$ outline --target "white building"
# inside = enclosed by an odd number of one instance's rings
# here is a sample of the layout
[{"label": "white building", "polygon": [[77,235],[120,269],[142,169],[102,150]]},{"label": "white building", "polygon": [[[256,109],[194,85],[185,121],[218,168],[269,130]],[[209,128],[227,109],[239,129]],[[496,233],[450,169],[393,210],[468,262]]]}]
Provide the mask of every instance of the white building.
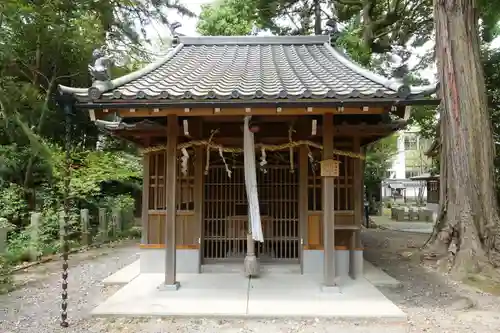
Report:
[{"label": "white building", "polygon": [[424,200],[426,195],[425,187],[422,182],[410,180],[410,178],[417,176],[429,171],[431,166],[431,160],[424,154],[430,144],[429,140],[420,137],[418,127],[414,126],[398,133],[397,146],[397,152],[391,159],[391,166],[387,172],[387,177],[382,184],[382,198],[391,197],[394,191],[402,196],[406,196],[407,199],[417,199],[420,194]]}]

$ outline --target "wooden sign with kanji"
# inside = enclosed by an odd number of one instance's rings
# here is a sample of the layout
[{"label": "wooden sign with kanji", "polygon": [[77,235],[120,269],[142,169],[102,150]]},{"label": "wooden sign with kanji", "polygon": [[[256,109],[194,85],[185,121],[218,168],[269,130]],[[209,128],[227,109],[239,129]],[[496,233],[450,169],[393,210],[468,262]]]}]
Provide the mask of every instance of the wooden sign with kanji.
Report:
[{"label": "wooden sign with kanji", "polygon": [[322,177],[335,177],[339,176],[339,167],[340,161],[333,159],[327,159],[329,160],[324,160],[320,162],[320,166],[321,168],[320,173]]}]

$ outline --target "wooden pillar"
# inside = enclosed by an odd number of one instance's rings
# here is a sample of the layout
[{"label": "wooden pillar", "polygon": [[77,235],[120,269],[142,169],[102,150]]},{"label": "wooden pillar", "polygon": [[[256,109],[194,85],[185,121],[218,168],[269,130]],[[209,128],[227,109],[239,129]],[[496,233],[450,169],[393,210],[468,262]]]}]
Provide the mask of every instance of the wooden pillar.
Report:
[{"label": "wooden pillar", "polygon": [[177,188],[176,184],[177,176],[177,151],[178,129],[178,119],[176,115],[168,115],[167,122],[167,138],[166,161],[166,184],[165,188],[166,194],[166,225],[165,230],[166,256],[165,289],[173,290],[177,290],[180,285],[178,281],[176,281],[176,193]]},{"label": "wooden pillar", "polygon": [[[195,153],[194,168],[194,187],[193,191],[194,201],[194,216],[198,238],[199,250],[198,269],[198,273],[201,273],[202,256],[201,239],[203,232],[203,223],[204,183],[204,163],[205,159],[204,148],[200,146],[194,148]],[[201,119],[196,119],[197,121],[193,122],[193,132],[197,138],[202,139],[202,124]]]},{"label": "wooden pillar", "polygon": [[[361,200],[362,204],[362,208],[361,223],[363,223],[364,219],[364,201],[366,196],[365,189],[364,178],[365,164],[365,160],[361,160],[363,161],[360,161],[360,168],[362,176],[361,178],[360,191]],[[361,148],[360,151],[362,154],[366,154],[366,150],[363,148]]]},{"label": "wooden pillar", "polygon": [[301,271],[303,274],[303,255],[304,245],[307,245],[308,233],[307,235],[308,221],[308,150],[306,146],[301,146],[299,152],[299,220],[301,243],[300,255],[301,263]]},{"label": "wooden pillar", "polygon": [[[360,227],[363,222],[364,197],[363,180],[364,176],[363,171],[363,161],[356,157],[353,161],[353,185],[354,201],[353,205],[354,211],[354,219],[355,225]],[[361,249],[360,229],[353,231],[351,236],[350,253],[350,269],[351,277],[357,279],[361,273],[359,268],[363,264],[357,262],[361,258],[355,253]],[[356,154],[361,152],[360,139],[359,135],[358,136],[353,137],[353,150]]]},{"label": "wooden pillar", "polygon": [[[322,200],[324,243],[324,286],[327,288],[336,286],[335,277],[335,237],[334,222],[334,177],[322,177]],[[333,152],[334,146],[334,133],[333,114],[325,114],[323,117],[323,160],[334,158]]]},{"label": "wooden pillar", "polygon": [[[353,189],[355,194],[354,197],[354,213],[355,225],[359,225],[362,223],[363,215],[363,196],[364,198],[363,189],[363,175],[362,160],[358,158],[353,158]],[[361,152],[360,145],[360,137],[356,135],[353,139],[353,150],[356,154]]]},{"label": "wooden pillar", "polygon": [[142,206],[141,221],[142,225],[141,242],[143,244],[149,243],[149,203],[150,181],[150,155],[147,153],[143,153],[143,183],[142,202]]}]

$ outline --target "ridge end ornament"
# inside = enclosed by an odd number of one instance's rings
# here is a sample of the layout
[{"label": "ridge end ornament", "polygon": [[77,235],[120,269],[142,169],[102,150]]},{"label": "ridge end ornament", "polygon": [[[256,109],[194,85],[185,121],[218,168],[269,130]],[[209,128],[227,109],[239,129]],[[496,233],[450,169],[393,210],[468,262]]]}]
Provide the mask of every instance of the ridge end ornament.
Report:
[{"label": "ridge end ornament", "polygon": [[98,81],[111,81],[111,69],[114,65],[114,61],[111,56],[106,55],[106,49],[104,46],[100,48],[93,51],[92,56],[93,60],[93,64],[89,64],[88,67],[89,72],[92,78],[93,82]]}]

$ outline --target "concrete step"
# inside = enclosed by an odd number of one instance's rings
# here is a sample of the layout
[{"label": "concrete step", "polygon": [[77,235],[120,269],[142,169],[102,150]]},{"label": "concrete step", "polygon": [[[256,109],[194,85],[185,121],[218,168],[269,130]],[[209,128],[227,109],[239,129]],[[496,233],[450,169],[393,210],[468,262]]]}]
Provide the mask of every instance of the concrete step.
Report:
[{"label": "concrete step", "polygon": [[[243,274],[243,262],[239,263],[226,263],[212,264],[202,265],[202,273],[228,273]],[[301,269],[299,264],[261,264],[260,269],[262,273],[289,274],[301,274]]]}]

